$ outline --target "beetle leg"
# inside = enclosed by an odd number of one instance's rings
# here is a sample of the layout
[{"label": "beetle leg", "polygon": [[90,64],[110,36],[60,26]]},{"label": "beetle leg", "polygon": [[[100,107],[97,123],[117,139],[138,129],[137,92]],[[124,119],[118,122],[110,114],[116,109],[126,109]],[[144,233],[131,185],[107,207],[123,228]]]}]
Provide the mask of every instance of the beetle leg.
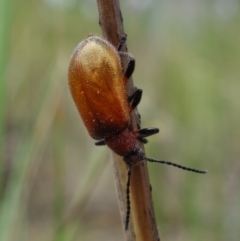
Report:
[{"label": "beetle leg", "polygon": [[140,103],[142,95],[142,91],[143,90],[139,89],[136,88],[134,92],[131,96],[128,97],[128,101],[130,104],[130,112]]},{"label": "beetle leg", "polygon": [[106,145],[105,140],[106,139],[101,139],[103,140],[99,140],[95,142],[96,147],[97,146],[101,146]]},{"label": "beetle leg", "polygon": [[129,60],[127,68],[124,75],[125,78],[129,79],[133,73],[135,68],[135,60],[131,54],[126,53],[124,54],[128,56],[128,60]]},{"label": "beetle leg", "polygon": [[120,51],[124,43],[126,42],[127,38],[127,34],[123,34],[120,40],[119,44],[117,48],[117,51]]},{"label": "beetle leg", "polygon": [[133,131],[134,135],[138,136],[137,137],[137,138],[141,138],[139,139],[143,138],[156,134],[160,131],[159,130],[158,128],[143,128],[145,129],[141,129]]},{"label": "beetle leg", "polygon": [[[124,75],[124,83],[126,84],[128,80],[131,76],[134,71],[135,67],[135,60],[131,54],[124,52],[118,52],[119,55],[121,59],[121,64],[123,69],[126,69]],[[127,64],[126,68],[124,68],[122,59],[125,59],[126,57],[128,61]]]},{"label": "beetle leg", "polygon": [[140,129],[141,129],[141,116],[139,112],[138,115],[138,119],[137,128]]},{"label": "beetle leg", "polygon": [[145,137],[147,137],[158,133],[159,131],[159,129],[157,128],[143,128],[145,129],[140,129],[133,131],[133,134],[136,135],[137,139],[143,143],[145,144],[149,142],[148,141]]},{"label": "beetle leg", "polygon": [[148,142],[148,140],[146,138],[142,137],[137,137],[138,140],[145,144],[149,143]]},{"label": "beetle leg", "polygon": [[[126,83],[128,79],[129,79],[133,72],[135,67],[135,60],[131,54],[124,52],[120,52],[121,49],[125,42],[126,42],[127,38],[127,34],[123,34],[118,45],[117,50],[120,57],[122,59],[125,58],[129,59],[128,60],[128,62],[125,73],[124,72],[125,82]],[[122,60],[121,60],[121,64],[122,64]]]}]

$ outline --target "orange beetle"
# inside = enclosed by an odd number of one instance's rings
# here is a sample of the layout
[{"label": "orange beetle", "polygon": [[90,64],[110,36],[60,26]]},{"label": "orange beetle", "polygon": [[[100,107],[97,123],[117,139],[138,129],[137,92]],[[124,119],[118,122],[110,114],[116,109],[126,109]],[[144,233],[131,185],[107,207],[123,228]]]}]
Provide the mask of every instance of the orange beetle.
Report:
[{"label": "orange beetle", "polygon": [[[143,160],[176,166],[177,167],[186,170],[199,173],[205,173],[207,172],[186,167],[173,163],[146,157],[143,151],[138,145],[138,140],[147,143],[146,137],[158,133],[160,129],[154,128],[148,128],[131,131],[129,128],[130,122],[130,112],[139,104],[142,94],[142,90],[138,89],[128,98],[125,85],[132,74],[134,70],[135,62],[134,58],[130,54],[119,52],[126,39],[124,35],[117,49],[108,41],[96,36],[90,36],[78,44],[72,55],[69,66],[68,76],[69,86],[73,99],[85,125],[90,135],[93,139],[97,140],[96,145],[106,145],[116,153],[122,157],[129,167],[128,173],[127,192],[127,212],[125,224],[125,229],[128,229],[130,213],[130,186],[131,166]],[[125,73],[123,73],[120,56],[128,57],[129,61],[127,69]]]},{"label": "orange beetle", "polygon": [[69,84],[72,95],[79,112],[91,137],[97,140],[105,138],[127,128],[129,123],[129,107],[127,101],[125,88],[122,77],[122,72],[120,60],[118,53],[112,45],[106,41],[96,36],[91,36],[79,44],[72,55],[69,67]]},{"label": "orange beetle", "polygon": [[[137,161],[142,160],[144,153],[138,148],[136,136],[144,141],[144,137],[158,132],[158,128],[149,128],[132,132],[128,129],[130,122],[130,113],[137,105],[140,101],[142,93],[141,89],[136,90],[130,99],[131,103],[129,105],[125,85],[128,79],[131,75],[134,69],[134,60],[132,56],[128,54],[129,64],[125,74],[122,73],[121,61],[119,56],[119,52],[107,41],[96,36],[91,36],[81,42],[74,51],[70,61],[68,78],[70,90],[74,101],[85,125],[91,137],[97,140],[102,140],[96,144],[99,145],[106,143],[114,152],[123,157],[127,157],[125,161],[130,165]],[[130,155],[133,151],[139,155]],[[120,52],[120,54],[127,54]]]}]

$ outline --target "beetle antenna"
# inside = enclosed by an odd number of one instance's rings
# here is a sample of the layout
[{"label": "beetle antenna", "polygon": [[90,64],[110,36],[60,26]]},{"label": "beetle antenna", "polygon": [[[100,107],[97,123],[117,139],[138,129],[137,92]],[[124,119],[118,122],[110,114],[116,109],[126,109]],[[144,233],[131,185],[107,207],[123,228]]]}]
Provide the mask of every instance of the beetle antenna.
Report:
[{"label": "beetle antenna", "polygon": [[131,206],[130,199],[130,187],[131,171],[131,167],[130,165],[127,173],[128,177],[127,182],[126,197],[127,196],[126,198],[127,200],[126,215],[125,226],[125,230],[128,230],[129,221],[130,217]]},{"label": "beetle antenna", "polygon": [[193,172],[201,174],[206,174],[207,172],[207,170],[200,170],[187,167],[171,162],[166,161],[162,160],[159,160],[145,157],[144,160],[146,160],[150,162],[154,162],[164,164],[171,165],[173,166],[184,170]]}]

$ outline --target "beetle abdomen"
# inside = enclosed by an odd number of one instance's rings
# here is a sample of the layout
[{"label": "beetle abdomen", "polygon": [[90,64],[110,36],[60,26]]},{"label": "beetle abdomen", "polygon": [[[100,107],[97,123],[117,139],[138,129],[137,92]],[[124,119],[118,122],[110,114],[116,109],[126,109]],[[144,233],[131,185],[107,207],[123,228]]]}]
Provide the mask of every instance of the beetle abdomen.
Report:
[{"label": "beetle abdomen", "polygon": [[107,42],[100,38],[95,36],[91,36],[81,42],[74,51],[70,61],[68,77],[70,89],[72,96],[85,125],[90,135],[95,139],[101,139],[125,129],[126,129],[129,123],[129,109],[127,100],[126,91],[124,84],[120,59],[117,52],[114,47]]}]

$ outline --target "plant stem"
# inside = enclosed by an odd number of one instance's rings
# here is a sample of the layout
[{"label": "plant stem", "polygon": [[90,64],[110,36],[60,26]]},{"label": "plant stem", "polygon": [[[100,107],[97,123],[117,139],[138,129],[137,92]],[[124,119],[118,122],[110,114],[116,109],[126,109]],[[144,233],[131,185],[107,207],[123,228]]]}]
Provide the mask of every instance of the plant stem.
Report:
[{"label": "plant stem", "polygon": [[[151,192],[151,187],[149,180],[146,160],[132,167],[132,171],[130,191],[131,209],[130,224],[128,229],[125,233],[127,241],[160,241],[157,230]],[[119,44],[120,40],[124,33],[123,24],[123,20],[118,0],[97,0],[99,12],[99,23],[102,29],[104,38],[105,38],[115,46]],[[112,152],[112,156],[115,180],[117,188],[120,210],[123,225],[123,229],[126,216],[126,194],[127,172],[128,167],[121,157]],[[131,129],[137,129],[139,122],[139,116],[138,116],[137,110],[132,112],[131,117]],[[133,92],[134,86],[131,78],[128,82],[127,87],[128,96]],[[126,51],[127,48],[125,43],[121,51]],[[142,143],[139,143],[139,147],[143,148]],[[123,66],[127,65],[123,59]]]}]

